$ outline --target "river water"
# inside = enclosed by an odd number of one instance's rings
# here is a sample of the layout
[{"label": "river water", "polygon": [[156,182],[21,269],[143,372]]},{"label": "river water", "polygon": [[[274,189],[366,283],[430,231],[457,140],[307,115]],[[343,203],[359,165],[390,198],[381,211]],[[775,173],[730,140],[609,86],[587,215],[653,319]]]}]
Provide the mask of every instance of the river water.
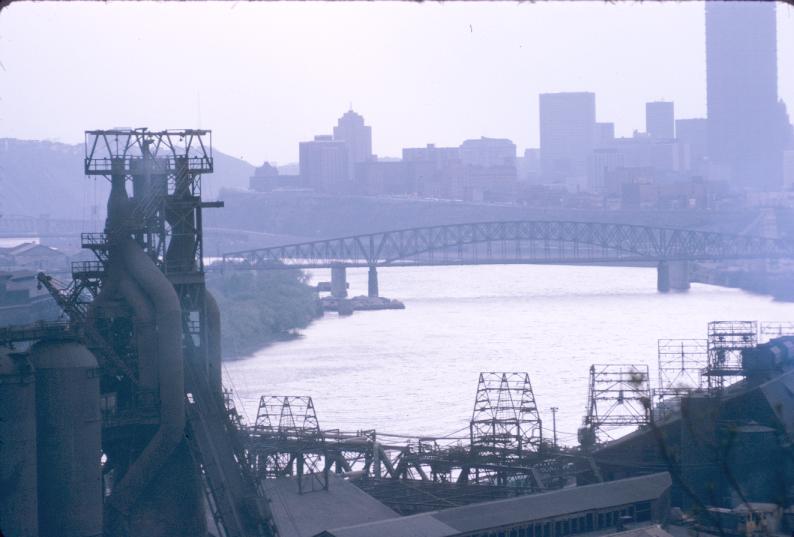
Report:
[{"label": "river water", "polygon": [[[331,313],[306,328],[299,339],[277,343],[241,359],[225,363],[224,383],[234,388],[244,413],[253,422],[260,395],[312,395],[321,427],[348,430],[373,428],[381,432],[411,435],[465,434],[472,412],[479,371],[528,371],[546,429],[551,429],[551,407],[559,407],[557,418],[560,443],[573,444],[586,404],[589,366],[594,363],[648,363],[655,388],[657,375],[657,338],[705,338],[708,321],[716,320],[794,321],[794,305],[738,290],[694,283],[687,293],[657,294],[655,269],[648,267],[508,266],[428,267],[379,269],[380,291],[385,296],[405,301],[406,310],[359,312],[347,318]],[[367,270],[348,269],[351,295],[366,294]],[[314,278],[328,280],[327,271],[315,271]]]}]

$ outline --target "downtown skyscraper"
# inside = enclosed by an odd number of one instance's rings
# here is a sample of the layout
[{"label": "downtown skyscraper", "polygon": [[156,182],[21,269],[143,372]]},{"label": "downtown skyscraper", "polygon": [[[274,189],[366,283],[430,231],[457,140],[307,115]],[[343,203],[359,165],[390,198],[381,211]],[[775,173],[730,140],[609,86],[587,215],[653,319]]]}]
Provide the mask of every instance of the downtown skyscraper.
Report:
[{"label": "downtown skyscraper", "polygon": [[735,187],[763,190],[779,190],[782,185],[783,150],[788,124],[783,106],[778,102],[777,83],[776,13],[774,2],[730,2],[708,1],[706,5],[706,31],[708,138],[709,175],[713,178],[726,180]]}]

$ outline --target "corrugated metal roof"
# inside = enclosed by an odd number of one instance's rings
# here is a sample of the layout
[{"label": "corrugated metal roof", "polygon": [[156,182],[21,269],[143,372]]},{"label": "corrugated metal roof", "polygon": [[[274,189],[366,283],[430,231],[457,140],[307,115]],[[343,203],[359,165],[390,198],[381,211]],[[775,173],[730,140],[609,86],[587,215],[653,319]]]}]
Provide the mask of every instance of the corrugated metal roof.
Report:
[{"label": "corrugated metal roof", "polygon": [[296,478],[264,479],[264,487],[271,502],[271,507],[280,537],[310,537],[327,528],[360,524],[398,517],[398,514],[348,481],[330,473],[328,491],[321,490],[299,494]]},{"label": "corrugated metal roof", "polygon": [[466,533],[597,509],[603,509],[637,502],[657,499],[671,486],[672,480],[667,472],[578,487],[574,487],[555,491],[475,504],[378,522],[338,528],[321,533],[316,537],[448,537]]},{"label": "corrugated metal roof", "polygon": [[436,512],[435,517],[445,523],[461,531],[469,531],[552,517],[581,511],[604,508],[658,498],[672,483],[669,473],[665,472],[655,474],[577,487],[573,487],[545,493],[528,495],[496,501],[448,509]]}]

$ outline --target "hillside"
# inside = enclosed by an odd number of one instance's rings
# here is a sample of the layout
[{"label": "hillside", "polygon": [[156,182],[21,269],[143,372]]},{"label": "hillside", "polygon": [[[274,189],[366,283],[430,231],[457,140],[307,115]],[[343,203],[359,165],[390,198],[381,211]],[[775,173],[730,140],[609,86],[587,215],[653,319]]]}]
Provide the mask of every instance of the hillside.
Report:
[{"label": "hillside", "polygon": [[[83,175],[84,148],[82,144],[71,145],[54,142],[0,138],[0,214],[13,214],[35,216],[47,214],[54,218],[91,219],[92,206],[97,205],[99,214],[103,216],[108,190],[107,182],[102,178],[88,178]],[[221,188],[234,189],[247,188],[249,177],[253,174],[254,166],[214,149],[215,173],[203,177],[204,199],[215,199]]]}]

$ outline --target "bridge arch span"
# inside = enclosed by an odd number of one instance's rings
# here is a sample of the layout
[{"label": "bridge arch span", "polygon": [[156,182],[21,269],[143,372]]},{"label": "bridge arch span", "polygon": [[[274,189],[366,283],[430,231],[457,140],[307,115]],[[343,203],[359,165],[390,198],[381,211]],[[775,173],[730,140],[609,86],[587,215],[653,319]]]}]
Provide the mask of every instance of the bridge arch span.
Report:
[{"label": "bridge arch span", "polygon": [[299,268],[322,268],[336,266],[409,266],[455,264],[559,263],[656,262],[794,257],[794,241],[705,231],[626,224],[566,221],[533,221],[484,222],[421,227],[300,243],[229,253],[222,255],[222,266],[248,269]]}]

